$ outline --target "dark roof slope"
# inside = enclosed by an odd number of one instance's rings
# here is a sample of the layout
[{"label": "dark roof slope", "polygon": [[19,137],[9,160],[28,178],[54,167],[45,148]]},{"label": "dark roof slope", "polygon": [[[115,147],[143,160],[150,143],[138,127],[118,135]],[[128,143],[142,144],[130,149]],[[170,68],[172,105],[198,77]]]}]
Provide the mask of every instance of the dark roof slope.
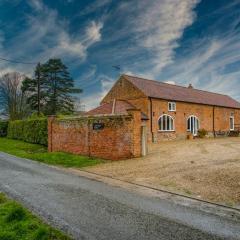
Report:
[{"label": "dark roof slope", "polygon": [[240,108],[240,103],[230,97],[226,95],[214,93],[197,89],[184,87],[156,81],[152,80],[149,80],[137,77],[126,75],[122,76],[129,81],[139,89],[146,95],[150,97],[162,99],[178,101],[194,103],[218,106],[233,108]]},{"label": "dark roof slope", "polygon": [[[103,104],[98,107],[87,112],[86,111],[86,115],[101,115],[118,114],[127,114],[127,110],[132,109],[136,109],[136,107],[126,101],[122,100],[116,100],[115,103],[113,102]],[[141,113],[142,117],[142,119],[146,120],[149,118],[143,113]],[[115,104],[115,106],[113,105]]]}]

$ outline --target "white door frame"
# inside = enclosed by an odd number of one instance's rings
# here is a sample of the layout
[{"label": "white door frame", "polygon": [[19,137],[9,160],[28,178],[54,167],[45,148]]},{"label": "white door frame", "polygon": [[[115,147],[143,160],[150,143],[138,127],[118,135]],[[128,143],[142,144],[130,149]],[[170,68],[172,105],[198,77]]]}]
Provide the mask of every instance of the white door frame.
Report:
[{"label": "white door frame", "polygon": [[141,141],[141,145],[142,151],[141,150],[142,156],[146,156],[147,154],[147,129],[146,124],[142,124],[141,129],[141,139],[142,137]]},{"label": "white door frame", "polygon": [[[230,122],[230,131],[234,131],[234,116],[230,116],[230,120],[229,118]],[[233,127],[231,127],[231,122],[232,120]]]},{"label": "white door frame", "polygon": [[187,128],[188,126],[188,121],[190,120],[189,128],[187,130],[191,132],[193,135],[193,136],[197,136],[199,128],[199,119],[194,115],[192,115],[188,117],[187,122]]}]

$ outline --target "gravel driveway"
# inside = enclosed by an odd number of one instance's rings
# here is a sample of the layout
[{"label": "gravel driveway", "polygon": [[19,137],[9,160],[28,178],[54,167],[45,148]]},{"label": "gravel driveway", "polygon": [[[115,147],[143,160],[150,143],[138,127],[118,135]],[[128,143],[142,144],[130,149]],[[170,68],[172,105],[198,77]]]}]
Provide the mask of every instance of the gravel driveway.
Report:
[{"label": "gravel driveway", "polygon": [[[240,233],[240,227],[238,222],[223,218],[212,214],[189,208],[185,206],[176,204],[170,200],[141,195],[97,181],[71,174],[45,165],[11,156],[0,152],[0,190],[22,202],[26,206],[32,209],[46,220],[56,226],[73,235],[75,239],[122,240],[130,239],[135,240],[147,239],[166,240],[172,239],[177,240],[187,239],[191,240],[234,239],[239,239]],[[226,238],[216,237],[221,236]]]},{"label": "gravel driveway", "polygon": [[240,208],[240,137],[238,138],[198,139],[197,140],[175,141],[163,142],[159,144],[155,144],[150,147],[149,155],[143,158],[124,161],[112,162],[87,168],[88,171],[109,176],[123,180],[181,193],[203,199],[217,202]]}]

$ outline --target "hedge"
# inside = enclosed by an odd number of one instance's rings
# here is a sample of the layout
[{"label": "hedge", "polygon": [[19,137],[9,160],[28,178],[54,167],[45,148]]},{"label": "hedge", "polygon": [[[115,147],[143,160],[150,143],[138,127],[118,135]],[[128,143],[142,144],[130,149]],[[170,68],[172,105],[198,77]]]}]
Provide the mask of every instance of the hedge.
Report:
[{"label": "hedge", "polygon": [[8,125],[8,130],[7,137],[10,138],[15,139],[22,140],[26,142],[39,144],[46,145],[47,147],[48,138],[47,119],[45,118],[41,118],[39,119],[34,119],[22,120],[10,121]]},{"label": "hedge", "polygon": [[7,136],[8,122],[9,121],[1,121],[0,119],[0,137],[6,137]]}]

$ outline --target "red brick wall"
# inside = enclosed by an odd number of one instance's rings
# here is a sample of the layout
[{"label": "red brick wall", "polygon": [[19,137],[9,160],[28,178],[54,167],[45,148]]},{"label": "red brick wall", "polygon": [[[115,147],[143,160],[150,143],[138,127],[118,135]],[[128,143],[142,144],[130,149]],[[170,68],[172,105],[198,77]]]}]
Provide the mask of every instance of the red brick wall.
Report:
[{"label": "red brick wall", "polygon": [[121,77],[115,84],[105,97],[103,99],[101,102],[102,103],[107,103],[113,101],[114,99],[125,100],[131,100],[143,98],[147,99],[147,96],[145,95],[130,82],[128,81],[123,77]]},{"label": "red brick wall", "polygon": [[235,124],[240,124],[240,110],[227,108],[215,107],[215,130],[217,131],[221,130],[222,131],[229,131],[230,127],[230,121],[229,119],[232,113],[234,116]]},{"label": "red brick wall", "polygon": [[[187,120],[190,115],[194,115],[199,118],[200,124],[200,128],[205,128],[211,135],[213,132],[213,106],[180,102],[176,102],[176,112],[168,112],[168,101],[156,99],[152,99],[153,123],[153,132],[156,140],[159,141],[166,139],[168,140],[173,139],[180,139],[186,138],[187,132]],[[232,112],[234,114],[235,124],[240,123],[240,110],[233,109],[221,107],[215,107],[215,131],[230,131],[229,120]],[[163,114],[167,114],[172,116],[174,120],[175,126],[175,131],[171,132],[159,132],[158,119]]]},{"label": "red brick wall", "polygon": [[[85,117],[77,119],[58,119],[49,118],[49,151],[60,151],[74,153],[76,154],[92,156],[101,158],[115,160],[141,156],[141,118],[140,111],[134,110],[130,110],[128,116],[115,116],[93,117],[94,118]],[[93,123],[103,123],[105,127],[101,130],[93,130]]]}]

